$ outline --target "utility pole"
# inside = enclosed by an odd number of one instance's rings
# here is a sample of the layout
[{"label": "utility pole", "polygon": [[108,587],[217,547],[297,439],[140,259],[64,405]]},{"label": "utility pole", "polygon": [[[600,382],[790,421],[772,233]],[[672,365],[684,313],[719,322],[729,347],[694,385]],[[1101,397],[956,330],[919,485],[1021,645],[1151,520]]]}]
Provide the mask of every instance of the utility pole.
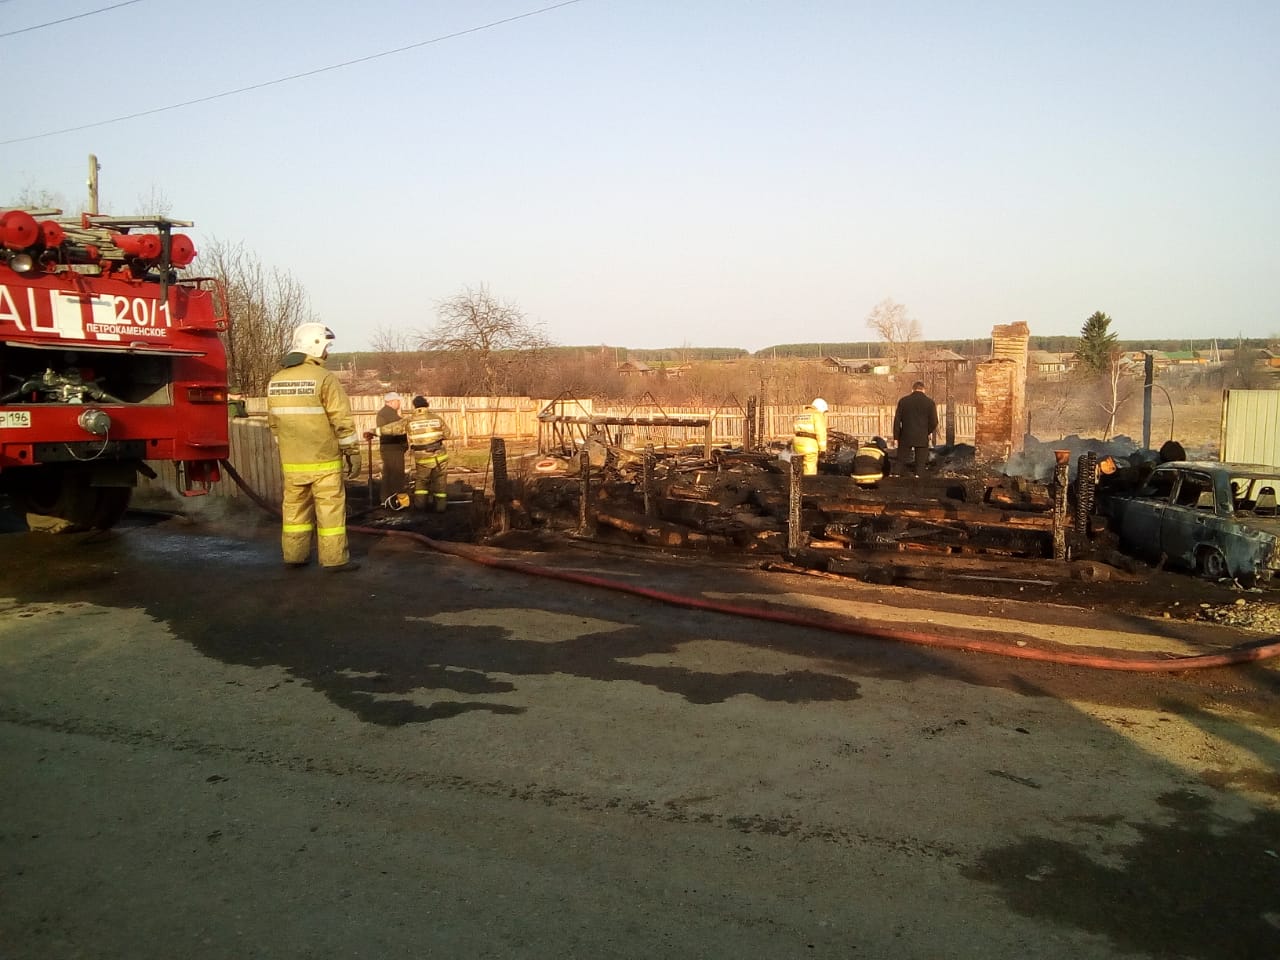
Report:
[{"label": "utility pole", "polygon": [[100,165],[95,154],[90,154],[88,158],[88,214],[97,215],[99,211],[99,181],[98,174],[100,170]]},{"label": "utility pole", "polygon": [[1150,443],[1152,412],[1152,392],[1154,381],[1154,356],[1153,351],[1149,350],[1143,353],[1144,364],[1143,420],[1142,431],[1142,450],[1150,449]]}]

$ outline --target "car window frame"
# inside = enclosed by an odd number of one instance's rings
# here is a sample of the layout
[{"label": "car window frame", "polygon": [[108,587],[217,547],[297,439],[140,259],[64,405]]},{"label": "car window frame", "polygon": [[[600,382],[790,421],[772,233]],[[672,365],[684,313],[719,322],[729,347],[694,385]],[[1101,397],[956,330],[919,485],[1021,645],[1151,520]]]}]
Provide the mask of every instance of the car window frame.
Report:
[{"label": "car window frame", "polygon": [[[1222,505],[1215,473],[1211,471],[1194,468],[1186,468],[1179,471],[1180,479],[1177,493],[1181,496],[1182,489],[1189,481],[1195,484],[1199,489],[1195,502],[1177,504],[1198,514],[1210,514],[1216,516],[1222,516]],[[1212,493],[1213,499],[1211,507],[1207,508],[1199,506],[1199,498],[1205,492]]]},{"label": "car window frame", "polygon": [[[1166,505],[1172,505],[1176,503],[1176,495],[1181,483],[1181,470],[1174,468],[1157,467],[1150,475],[1137,493],[1139,497]],[[1157,483],[1170,474],[1173,478],[1168,492],[1162,496],[1157,488]]]}]

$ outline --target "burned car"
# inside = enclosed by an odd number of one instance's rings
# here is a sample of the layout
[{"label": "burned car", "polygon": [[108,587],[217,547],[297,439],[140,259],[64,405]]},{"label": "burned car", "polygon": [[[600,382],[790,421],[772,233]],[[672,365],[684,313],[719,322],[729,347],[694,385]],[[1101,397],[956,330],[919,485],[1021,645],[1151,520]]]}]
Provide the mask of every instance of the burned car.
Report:
[{"label": "burned car", "polygon": [[1277,494],[1280,490],[1280,468],[1259,465],[1190,461],[1178,461],[1157,465],[1137,489],[1105,493],[1099,488],[1099,505],[1119,538],[1121,549],[1144,559],[1194,571],[1213,580],[1232,578],[1247,586],[1271,579],[1280,568],[1280,518],[1277,514]]}]

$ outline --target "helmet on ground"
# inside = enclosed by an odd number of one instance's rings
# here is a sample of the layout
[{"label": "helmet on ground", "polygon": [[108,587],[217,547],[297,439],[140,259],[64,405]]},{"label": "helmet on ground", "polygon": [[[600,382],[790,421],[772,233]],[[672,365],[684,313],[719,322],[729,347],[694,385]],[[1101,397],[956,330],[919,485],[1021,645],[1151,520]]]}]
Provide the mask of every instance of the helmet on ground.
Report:
[{"label": "helmet on ground", "polygon": [[817,410],[824,413],[828,411],[828,405],[824,398],[818,397],[812,401],[811,406]]},{"label": "helmet on ground", "polygon": [[425,397],[421,395],[416,395],[412,401],[412,406],[415,408],[427,408],[429,405]]},{"label": "helmet on ground", "polygon": [[290,352],[300,352],[317,359],[323,358],[326,351],[330,347],[330,342],[335,339],[333,332],[322,323],[314,322],[300,324],[295,330]]}]

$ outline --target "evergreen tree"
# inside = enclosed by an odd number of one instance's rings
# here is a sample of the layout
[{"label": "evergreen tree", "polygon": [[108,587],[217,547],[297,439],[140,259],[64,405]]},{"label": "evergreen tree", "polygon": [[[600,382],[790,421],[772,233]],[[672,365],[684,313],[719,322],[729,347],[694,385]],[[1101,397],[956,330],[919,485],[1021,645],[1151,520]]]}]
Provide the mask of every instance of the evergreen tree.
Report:
[{"label": "evergreen tree", "polygon": [[1110,368],[1114,353],[1118,347],[1116,335],[1109,330],[1111,319],[1107,314],[1097,311],[1087,318],[1082,328],[1076,351],[1080,370],[1096,374],[1106,374]]}]

